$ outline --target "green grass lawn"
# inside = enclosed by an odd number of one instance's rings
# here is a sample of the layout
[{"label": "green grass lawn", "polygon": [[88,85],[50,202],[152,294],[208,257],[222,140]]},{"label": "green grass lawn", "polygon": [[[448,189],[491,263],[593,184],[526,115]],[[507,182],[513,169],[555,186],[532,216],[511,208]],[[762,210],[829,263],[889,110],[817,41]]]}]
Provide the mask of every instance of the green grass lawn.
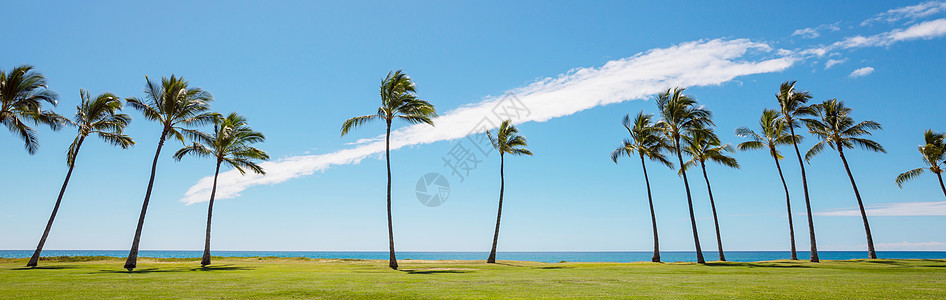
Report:
[{"label": "green grass lawn", "polygon": [[141,259],[134,273],[122,269],[124,258],[53,258],[41,261],[38,269],[23,268],[27,259],[0,259],[0,298],[126,298],[139,297],[204,298],[261,298],[284,297],[321,298],[534,298],[538,297],[585,298],[643,297],[666,298],[698,297],[715,298],[946,298],[946,260],[876,260],[830,261],[819,263],[781,261],[748,263],[709,263],[705,265],[685,263],[544,263],[509,261],[491,264],[480,261],[400,261],[401,269],[396,271],[386,267],[387,261],[286,258],[216,258],[210,268],[199,268],[199,259]]}]

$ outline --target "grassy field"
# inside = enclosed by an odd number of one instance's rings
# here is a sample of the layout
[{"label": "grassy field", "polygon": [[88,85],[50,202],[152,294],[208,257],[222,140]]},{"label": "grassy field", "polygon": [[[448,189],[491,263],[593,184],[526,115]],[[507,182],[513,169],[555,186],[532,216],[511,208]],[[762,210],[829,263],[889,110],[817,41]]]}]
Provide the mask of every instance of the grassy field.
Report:
[{"label": "grassy field", "polygon": [[199,268],[199,259],[141,259],[135,272],[129,273],[122,268],[123,258],[53,258],[42,261],[38,269],[24,268],[26,259],[0,259],[0,298],[132,298],[136,297],[207,298],[271,298],[275,297],[328,298],[534,298],[538,297],[587,298],[642,297],[665,298],[701,297],[714,298],[946,298],[946,260],[919,260],[829,261],[818,264],[786,261],[747,263],[709,263],[705,265],[686,263],[545,263],[505,261],[492,265],[479,261],[427,261],[403,260],[399,271],[387,269],[385,260],[336,260],[293,258],[215,258],[212,268]]}]

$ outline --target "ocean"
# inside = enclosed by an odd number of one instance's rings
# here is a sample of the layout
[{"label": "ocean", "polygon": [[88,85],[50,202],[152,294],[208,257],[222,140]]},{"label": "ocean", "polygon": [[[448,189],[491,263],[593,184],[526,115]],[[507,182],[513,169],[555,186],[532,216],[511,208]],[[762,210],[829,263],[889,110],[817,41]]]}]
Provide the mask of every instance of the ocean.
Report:
[{"label": "ocean", "polygon": [[[496,259],[503,260],[530,261],[553,263],[564,261],[571,262],[647,262],[651,260],[652,252],[635,251],[633,252],[499,252]],[[345,251],[341,252],[329,251],[212,251],[212,256],[233,257],[295,257],[318,258],[360,259],[388,259],[388,251]],[[398,260],[486,260],[488,252],[406,252],[397,252]],[[791,258],[789,251],[728,251],[724,253],[728,261],[743,262],[765,261]],[[946,251],[877,251],[877,257],[883,259],[946,259]],[[126,257],[128,250],[43,250],[43,256],[93,256]],[[141,250],[138,257],[179,258],[198,258],[202,256],[202,250]],[[818,251],[821,260],[834,260],[867,259],[867,251]],[[662,251],[661,260],[665,262],[695,262],[695,251]],[[0,250],[0,258],[27,258],[32,255],[33,250]],[[716,261],[719,255],[714,251],[703,251],[706,261]],[[810,254],[806,251],[798,251],[799,260],[808,260]]]}]

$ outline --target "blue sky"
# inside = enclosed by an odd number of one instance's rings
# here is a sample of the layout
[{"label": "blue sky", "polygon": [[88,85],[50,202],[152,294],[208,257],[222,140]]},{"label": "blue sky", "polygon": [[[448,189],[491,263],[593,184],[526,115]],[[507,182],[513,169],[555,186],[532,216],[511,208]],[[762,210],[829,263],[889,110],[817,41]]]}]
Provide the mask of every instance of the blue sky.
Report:
[{"label": "blue sky", "polygon": [[[464,137],[509,94],[529,110],[516,121],[535,156],[508,158],[500,251],[613,250],[651,250],[650,222],[640,165],[631,159],[614,165],[607,156],[627,134],[619,123],[624,114],[655,111],[653,93],[679,84],[713,112],[723,142],[741,143],[732,133],[738,126],[755,126],[762,109],[777,106],[773,95],[784,80],[798,80],[798,89],[811,91],[816,102],[838,97],[854,108],[855,119],[879,121],[885,128],[873,136],[889,153],[849,152],[848,158],[870,213],[875,244],[882,250],[946,250],[946,203],[930,173],[897,189],[895,175],[923,164],[916,150],[925,129],[943,130],[944,101],[934,89],[945,81],[946,4],[942,2],[892,2],[827,3],[801,0],[786,6],[756,1],[717,3],[662,2],[658,4],[615,2],[393,2],[331,3],[137,2],[53,3],[21,1],[4,4],[8,24],[21,24],[0,39],[0,69],[28,63],[43,73],[62,98],[56,111],[72,117],[81,87],[94,94],[109,91],[123,97],[141,97],[145,79],[177,74],[215,95],[214,111],[244,113],[253,127],[267,135],[263,148],[273,156],[266,178],[223,175],[214,216],[214,250],[386,250],[385,169],[378,142],[384,125],[375,122],[340,139],[338,130],[345,119],[377,110],[377,85],[388,71],[401,68],[417,82],[419,96],[435,104],[442,117],[436,127],[398,125],[392,155],[395,236],[399,251],[488,251],[494,224],[499,181],[497,155],[487,155],[461,182],[442,161],[456,145],[472,145]],[[46,249],[127,249],[132,239],[160,128],[129,109],[135,119],[127,131],[139,144],[125,151],[91,139],[84,145]],[[0,134],[0,249],[28,249],[35,247],[66,172],[64,152],[76,132],[40,130],[41,150],[31,157],[12,134]],[[788,250],[788,233],[783,194],[771,158],[763,152],[738,152],[740,171],[709,165],[726,250]],[[159,163],[155,187],[141,242],[142,249],[200,249],[206,213],[206,176],[212,175],[213,161],[190,158],[176,163],[169,154],[181,145],[169,142]],[[821,250],[863,250],[866,243],[852,191],[836,152],[824,152],[807,165],[816,227]],[[682,180],[667,168],[649,164],[663,250],[693,250]],[[446,174],[452,188],[444,205],[426,208],[415,197],[416,180],[430,172]],[[809,248],[798,165],[787,159],[782,163],[792,194],[798,249]],[[715,250],[712,217],[701,176],[690,174],[703,250]],[[809,136],[802,149],[814,144]]]}]

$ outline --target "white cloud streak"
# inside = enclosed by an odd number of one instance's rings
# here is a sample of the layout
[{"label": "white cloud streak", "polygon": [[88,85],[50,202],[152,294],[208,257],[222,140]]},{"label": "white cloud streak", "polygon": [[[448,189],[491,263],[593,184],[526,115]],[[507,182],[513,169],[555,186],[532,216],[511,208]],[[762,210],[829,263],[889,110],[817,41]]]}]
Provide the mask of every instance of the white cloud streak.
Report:
[{"label": "white cloud streak", "polygon": [[863,67],[861,68],[856,69],[848,76],[852,78],[857,78],[866,76],[874,72],[874,68],[870,67]]},{"label": "white cloud streak", "polygon": [[[554,78],[547,78],[508,92],[515,95],[531,113],[517,122],[541,122],[554,118],[570,115],[593,107],[637,99],[642,99],[673,86],[703,86],[718,85],[740,76],[781,71],[793,65],[797,57],[773,55],[773,50],[769,45],[744,39],[726,40],[716,40],[688,42],[667,48],[655,49],[626,58],[607,62],[599,68],[579,68]],[[258,185],[270,185],[325,170],[332,166],[357,163],[369,156],[384,152],[384,141],[379,138],[359,140],[353,148],[326,154],[297,156],[260,164],[268,172],[265,176],[250,174],[243,176],[235,171],[222,172],[219,177],[216,198],[223,199],[236,197],[247,188]],[[425,144],[461,138],[469,134],[486,117],[502,98],[492,97],[480,102],[452,110],[435,119],[436,126],[414,125],[395,130],[391,135],[391,150],[407,146]],[[208,201],[214,177],[209,176],[201,179],[187,191],[180,201],[189,204]]]},{"label": "white cloud streak", "polygon": [[875,22],[885,21],[890,23],[905,19],[908,19],[912,21],[917,19],[930,16],[941,12],[946,11],[946,2],[940,1],[928,1],[916,5],[903,7],[889,10],[874,17],[866,20],[861,23],[862,26]]},{"label": "white cloud streak", "polygon": [[845,62],[849,59],[845,58],[842,58],[844,59],[829,59],[825,64],[825,70],[829,69],[834,66]]},{"label": "white cloud streak", "polygon": [[820,36],[822,31],[826,30],[835,31],[840,31],[839,23],[835,23],[833,24],[826,24],[820,25],[816,27],[812,27],[795,30],[792,34],[792,36],[800,36],[803,38],[811,39],[816,38]]},{"label": "white cloud streak", "polygon": [[832,45],[831,48],[848,48],[871,47],[877,47],[888,46],[897,42],[921,39],[930,39],[940,37],[946,35],[946,18],[942,18],[934,20],[927,21],[913,25],[904,29],[897,29],[887,32],[875,35],[865,37],[860,35],[847,38]]},{"label": "white cloud streak", "polygon": [[[936,202],[912,202],[892,203],[878,204],[864,210],[870,216],[946,216],[946,201],[938,201]],[[851,209],[849,210],[841,210],[815,213],[815,215],[824,216],[860,216],[859,209]]]}]

